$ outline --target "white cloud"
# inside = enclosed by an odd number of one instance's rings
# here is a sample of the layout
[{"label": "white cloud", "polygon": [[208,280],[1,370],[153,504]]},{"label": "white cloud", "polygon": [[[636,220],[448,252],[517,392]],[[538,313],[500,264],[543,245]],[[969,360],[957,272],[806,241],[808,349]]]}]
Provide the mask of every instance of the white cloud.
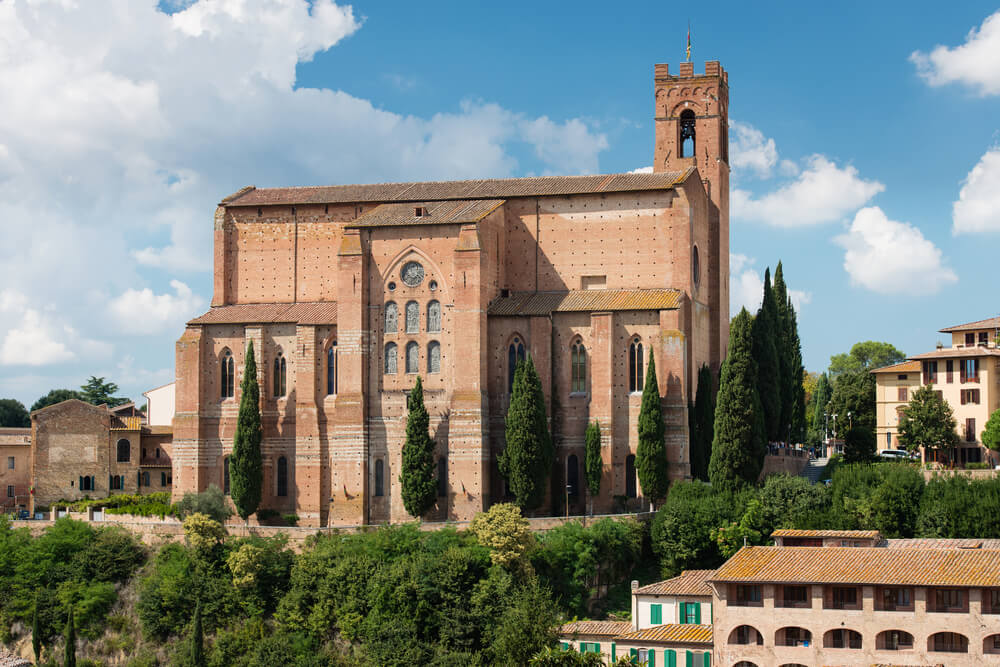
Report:
[{"label": "white cloud", "polygon": [[734,189],[731,194],[732,216],[737,219],[754,220],[781,227],[793,227],[815,225],[836,221],[856,210],[885,188],[880,182],[861,179],[856,168],[850,165],[840,167],[822,155],[813,155],[806,162],[806,167],[795,180],[761,197],[756,197],[746,190]]},{"label": "white cloud", "polygon": [[980,160],[968,174],[961,189],[958,200],[953,203],[953,233],[987,232],[1000,231],[1000,148],[993,148],[985,153]]},{"label": "white cloud", "polygon": [[760,178],[769,178],[778,161],[778,154],[775,142],[772,138],[765,137],[763,133],[751,125],[733,120],[730,123],[730,160],[733,170],[748,170],[753,172]]},{"label": "white cloud", "polygon": [[920,230],[908,223],[890,220],[879,207],[867,207],[858,211],[847,233],[836,237],[835,241],[845,249],[844,267],[850,278],[851,283],[882,294],[926,295],[935,293],[945,286],[958,281],[957,275],[944,264],[941,250],[923,236]]},{"label": "white cloud", "polygon": [[[730,253],[730,315],[735,315],[744,306],[751,314],[755,314],[760,307],[763,296],[763,269],[755,268],[756,260],[745,255],[737,253]],[[811,302],[812,293],[801,290],[789,289],[788,293],[797,312],[801,312],[803,306]]]},{"label": "white cloud", "polygon": [[939,86],[951,83],[960,83],[973,88],[982,96],[995,95],[1000,94],[1000,10],[985,19],[979,28],[972,28],[968,34],[965,43],[957,47],[937,46],[928,54],[918,51],[912,52],[910,59],[915,65],[919,74],[929,85]]},{"label": "white cloud", "polygon": [[123,333],[130,334],[153,334],[167,331],[178,332],[186,320],[196,315],[205,305],[205,300],[194,294],[187,285],[177,280],[173,280],[169,283],[176,293],[155,294],[149,287],[141,290],[129,289],[108,303],[109,315]]},{"label": "white cloud", "polygon": [[81,357],[93,359],[104,357],[111,351],[108,345],[78,335],[74,329],[61,320],[54,308],[40,308],[30,302],[26,294],[7,288],[0,292],[0,365],[11,366],[44,366],[64,363]]},{"label": "white cloud", "polygon": [[640,167],[629,171],[628,173],[635,174],[642,174],[653,173],[653,166],[643,166],[645,167]]}]

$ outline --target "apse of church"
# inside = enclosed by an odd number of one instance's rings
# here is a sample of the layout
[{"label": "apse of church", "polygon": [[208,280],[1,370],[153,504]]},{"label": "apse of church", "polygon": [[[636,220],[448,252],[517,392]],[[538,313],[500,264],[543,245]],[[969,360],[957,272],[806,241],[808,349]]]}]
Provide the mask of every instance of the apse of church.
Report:
[{"label": "apse of church", "polygon": [[654,357],[668,430],[664,441],[673,478],[689,476],[687,409],[698,367],[707,363],[717,372],[726,348],[728,331],[728,80],[718,62],[696,76],[688,62],[673,76],[663,64],[654,69],[654,173],[258,189],[250,186],[222,200],[215,214],[214,293],[211,310],[189,322],[176,347],[177,411],[174,423],[174,493],[202,490],[212,483],[224,488],[226,463],[235,430],[247,344],[252,341],[257,355],[263,428],[264,488],[262,507],[299,515],[302,525],[356,525],[408,520],[400,498],[399,474],[408,394],[419,374],[437,448],[438,502],[427,520],[464,520],[508,496],[495,462],[504,445],[504,423],[514,364],[530,354],[541,377],[557,451],[550,496],[538,513],[565,512],[565,486],[570,485],[570,512],[583,513],[587,501],[582,469],[586,425],[601,422],[604,473],[595,513],[643,504],[635,472],[636,426],[646,365]]}]

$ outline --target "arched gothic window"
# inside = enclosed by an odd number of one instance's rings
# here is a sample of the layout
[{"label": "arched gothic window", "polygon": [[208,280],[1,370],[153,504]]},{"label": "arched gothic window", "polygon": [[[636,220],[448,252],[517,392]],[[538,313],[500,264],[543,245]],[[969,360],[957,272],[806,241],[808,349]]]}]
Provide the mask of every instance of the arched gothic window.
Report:
[{"label": "arched gothic window", "polygon": [[438,458],[437,471],[437,493],[438,497],[446,497],[448,484],[447,461],[445,457]]},{"label": "arched gothic window", "polygon": [[440,302],[436,300],[433,300],[428,303],[427,310],[427,332],[441,332],[441,307]]},{"label": "arched gothic window", "polygon": [[406,367],[406,373],[419,373],[419,344],[411,340],[406,347],[406,357],[405,361]]},{"label": "arched gothic window", "polygon": [[384,321],[384,333],[396,333],[398,330],[398,307],[395,302],[389,302],[385,304]]},{"label": "arched gothic window", "polygon": [[635,455],[630,455],[626,456],[625,469],[625,474],[626,498],[637,498],[637,485],[635,463]]},{"label": "arched gothic window", "polygon": [[640,339],[637,337],[631,341],[629,351],[629,391],[634,392],[641,391],[643,387],[643,346]]},{"label": "arched gothic window", "polygon": [[283,456],[278,458],[276,467],[277,487],[277,497],[283,497],[287,496],[288,490],[288,465],[287,458]]},{"label": "arched gothic window", "polygon": [[150,486],[150,475],[149,471],[142,471],[142,482],[143,486],[148,487]]},{"label": "arched gothic window", "polygon": [[419,333],[419,304],[415,301],[411,301],[406,304],[405,311],[405,315],[406,319],[405,323],[406,329],[406,333]]},{"label": "arched gothic window", "polygon": [[384,368],[385,375],[386,374],[396,375],[398,371],[397,358],[397,345],[394,343],[389,343],[385,345]]},{"label": "arched gothic window", "polygon": [[567,460],[567,475],[566,477],[569,495],[574,496],[579,495],[579,466],[578,457],[575,455],[570,455]]},{"label": "arched gothic window", "polygon": [[696,120],[694,111],[690,109],[685,109],[680,115],[680,153],[679,157],[691,157],[695,155],[695,132]]},{"label": "arched gothic window", "polygon": [[382,497],[384,494],[384,464],[382,459],[376,459],[374,471],[375,480],[374,497]]},{"label": "arched gothic window", "polygon": [[230,472],[229,467],[230,457],[226,456],[223,460],[223,490],[225,495],[230,495]]},{"label": "arched gothic window", "polygon": [[117,441],[117,462],[130,462],[130,454],[131,448],[129,440],[124,438]]},{"label": "arched gothic window", "polygon": [[222,353],[220,367],[221,388],[220,391],[221,398],[229,398],[234,396],[235,372],[234,360],[230,350],[227,347]]},{"label": "arched gothic window", "polygon": [[428,345],[428,358],[427,362],[428,368],[427,370],[429,374],[438,373],[440,372],[441,360],[441,347],[439,342],[435,341],[431,341]]},{"label": "arched gothic window", "polygon": [[576,393],[585,393],[587,389],[586,386],[586,351],[582,341],[578,341],[572,346],[571,355],[571,392]]},{"label": "arched gothic window", "polygon": [[273,384],[273,395],[278,398],[286,395],[286,361],[281,351],[278,351],[274,361]]},{"label": "arched gothic window", "polygon": [[327,395],[333,395],[337,393],[337,342],[333,341],[327,351],[326,369],[327,377],[326,387]]},{"label": "arched gothic window", "polygon": [[511,393],[514,381],[514,377],[517,365],[525,360],[525,347],[519,337],[515,337],[511,342],[508,349],[508,393]]}]

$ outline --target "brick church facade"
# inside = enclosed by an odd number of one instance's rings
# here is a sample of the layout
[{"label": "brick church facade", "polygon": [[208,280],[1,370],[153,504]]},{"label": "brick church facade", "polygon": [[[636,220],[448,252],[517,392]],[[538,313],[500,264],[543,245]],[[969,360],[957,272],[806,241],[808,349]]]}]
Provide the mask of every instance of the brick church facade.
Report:
[{"label": "brick church facade", "polygon": [[356,525],[408,520],[400,495],[399,471],[405,431],[407,393],[420,374],[437,450],[440,500],[426,518],[464,520],[506,497],[496,461],[504,446],[504,421],[514,363],[530,354],[541,377],[557,451],[550,498],[540,512],[565,512],[565,485],[571,485],[570,512],[585,511],[584,430],[592,420],[601,424],[604,473],[594,512],[610,511],[626,497],[642,497],[635,473],[636,428],[646,364],[654,357],[667,425],[665,440],[672,478],[689,476],[687,412],[698,368],[705,363],[717,372],[727,347],[729,315],[728,79],[718,62],[710,61],[701,75],[687,62],[672,76],[666,64],[654,66],[655,144],[653,173],[260,189],[248,187],[224,199],[216,210],[214,232],[214,293],[211,310],[188,323],[176,346],[176,412],[173,424],[174,495],[228,484],[226,463],[235,431],[246,348],[253,341],[262,396],[264,483],[262,507],[298,514],[303,525]]}]

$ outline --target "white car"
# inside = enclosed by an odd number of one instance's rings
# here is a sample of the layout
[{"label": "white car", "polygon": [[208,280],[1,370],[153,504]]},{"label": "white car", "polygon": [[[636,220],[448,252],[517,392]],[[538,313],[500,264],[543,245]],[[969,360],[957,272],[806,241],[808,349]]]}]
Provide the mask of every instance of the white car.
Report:
[{"label": "white car", "polygon": [[892,460],[908,460],[912,457],[909,452],[905,450],[895,449],[886,449],[879,452],[879,457],[883,459]]}]

